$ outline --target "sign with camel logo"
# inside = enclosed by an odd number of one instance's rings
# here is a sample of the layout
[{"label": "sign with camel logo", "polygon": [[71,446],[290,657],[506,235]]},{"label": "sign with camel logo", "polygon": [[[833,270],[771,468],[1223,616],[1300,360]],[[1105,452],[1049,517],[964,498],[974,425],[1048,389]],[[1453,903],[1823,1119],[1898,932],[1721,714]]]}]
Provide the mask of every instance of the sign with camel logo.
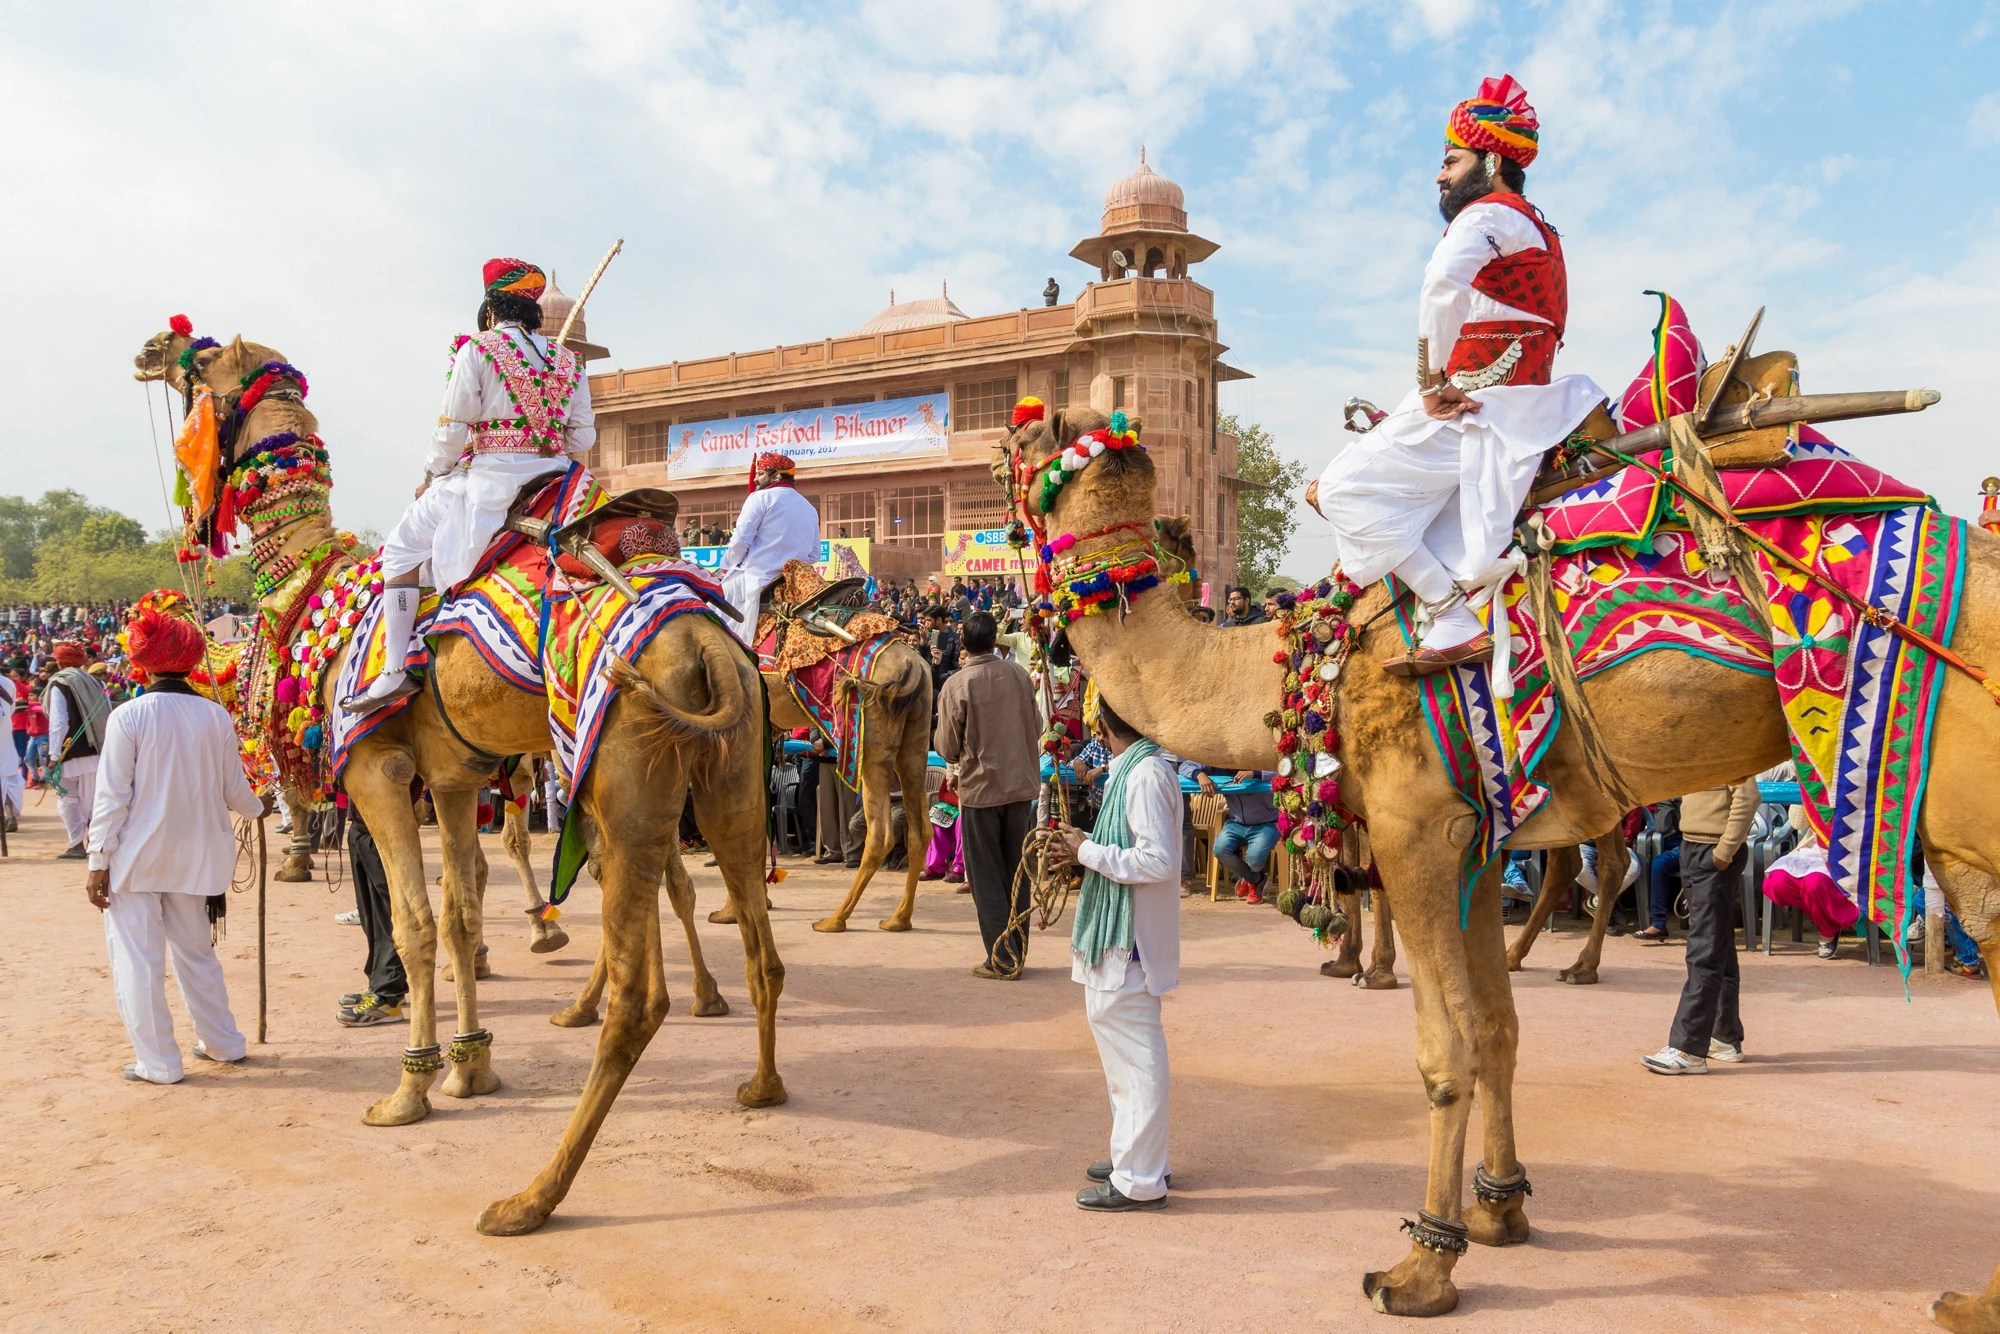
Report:
[{"label": "sign with camel logo", "polygon": [[941,394],[684,424],[672,427],[667,457],[668,478],[675,480],[712,476],[745,476],[758,453],[777,452],[790,456],[801,470],[820,464],[875,460],[944,458],[948,455],[949,395]]},{"label": "sign with camel logo", "polygon": [[940,576],[960,578],[1005,577],[1032,574],[1037,562],[1032,548],[1014,548],[1008,543],[1006,528],[978,530],[953,530],[945,532]]}]

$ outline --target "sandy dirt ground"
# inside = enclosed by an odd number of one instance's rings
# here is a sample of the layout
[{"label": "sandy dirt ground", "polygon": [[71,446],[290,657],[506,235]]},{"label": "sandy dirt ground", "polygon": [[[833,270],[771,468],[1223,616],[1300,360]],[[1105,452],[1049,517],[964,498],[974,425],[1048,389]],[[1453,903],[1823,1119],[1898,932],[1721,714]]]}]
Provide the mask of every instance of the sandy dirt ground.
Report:
[{"label": "sandy dirt ground", "polygon": [[[551,1152],[585,1074],[597,1033],[547,1023],[584,979],[598,938],[595,888],[581,885],[563,921],[575,942],[559,955],[530,955],[513,875],[489,838],[491,979],[481,993],[504,1089],[397,1130],[364,1127],[361,1111],[393,1086],[404,1028],[339,1029],[334,999],[360,985],[361,932],[333,921],[350,888],[271,886],[269,1040],[239,1069],[193,1062],[179,1087],[129,1085],[99,923],[61,846],[52,799],[30,813],[0,874],[8,927],[0,937],[0,1097],[9,1151],[0,1155],[0,1327],[24,1330],[1348,1330],[1393,1327],[1359,1296],[1359,1276],[1406,1253],[1396,1225],[1422,1202],[1426,1109],[1413,1061],[1410,990],[1374,994],[1318,976],[1321,950],[1271,910],[1187,902],[1182,988],[1165,1002],[1174,1076],[1174,1195],[1167,1211],[1123,1218],[1082,1214],[1070,1201],[1108,1132],[1106,1093],[1061,940],[1039,937],[1021,983],[974,980],[980,950],[969,897],[926,884],[910,935],[875,931],[891,894],[874,889],[844,937],[811,932],[845,879],[801,868],[775,893],[777,936],[789,972],[778,1034],[789,1105],[745,1112],[731,1094],[753,1067],[753,1031],[734,927],[700,926],[731,1015],[688,1017],[685,942],[665,931],[675,1004],[559,1213],[538,1235],[490,1240],[471,1229],[482,1206],[523,1186]],[[1663,1043],[1683,971],[1681,950],[1611,941],[1599,987],[1559,985],[1577,936],[1545,937],[1515,987],[1524,1022],[1518,1105],[1535,1237],[1514,1250],[1475,1249],[1457,1268],[1464,1300],[1448,1326],[1480,1330],[1918,1330],[1937,1290],[1980,1286],[2000,1251],[1995,1010],[1983,984],[1917,978],[1908,1004],[1894,968],[1814,960],[1808,943],[1743,963],[1749,1063],[1698,1078],[1653,1077],[1636,1060]],[[236,899],[223,952],[238,1020],[251,1033],[257,1012],[254,897]],[[716,872],[694,868],[704,913],[721,901]]]}]

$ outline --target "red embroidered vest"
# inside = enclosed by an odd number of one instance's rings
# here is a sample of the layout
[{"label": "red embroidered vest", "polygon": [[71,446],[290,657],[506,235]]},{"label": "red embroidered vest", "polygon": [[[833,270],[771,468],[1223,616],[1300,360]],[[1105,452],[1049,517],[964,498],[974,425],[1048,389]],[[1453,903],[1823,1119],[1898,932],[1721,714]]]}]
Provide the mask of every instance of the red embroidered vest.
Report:
[{"label": "red embroidered vest", "polygon": [[471,338],[487,362],[504,383],[517,416],[471,422],[471,439],[461,459],[490,454],[526,454],[549,458],[559,457],[564,453],[568,409],[581,375],[576,354],[549,339],[550,361],[544,369],[535,368],[514,341],[496,328]]},{"label": "red embroidered vest", "polygon": [[1509,206],[1533,223],[1545,246],[1489,260],[1472,279],[1473,289],[1504,305],[1545,318],[1548,324],[1525,320],[1472,321],[1462,327],[1445,369],[1446,374],[1484,382],[1472,386],[1549,384],[1555,352],[1565,333],[1567,312],[1566,270],[1559,235],[1548,225],[1538,209],[1517,193],[1495,192],[1475,202]]}]

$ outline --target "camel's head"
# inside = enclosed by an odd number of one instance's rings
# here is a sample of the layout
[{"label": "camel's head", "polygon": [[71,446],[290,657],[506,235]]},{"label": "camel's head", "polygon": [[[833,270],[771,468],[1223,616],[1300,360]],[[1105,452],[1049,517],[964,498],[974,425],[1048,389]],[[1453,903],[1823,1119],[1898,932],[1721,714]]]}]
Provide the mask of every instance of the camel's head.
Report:
[{"label": "camel's head", "polygon": [[1049,487],[1044,480],[1063,465],[1055,460],[1067,449],[1094,432],[1121,426],[1134,437],[1141,433],[1141,421],[1118,412],[1109,417],[1090,408],[1050,410],[1041,420],[1029,420],[1011,429],[1004,447],[1007,464],[1020,481],[1024,505],[1044,522],[1049,535],[1094,533],[1125,522],[1150,523],[1154,516],[1155,469],[1142,446],[1103,449],[1082,469],[1068,472],[1058,487]]},{"label": "camel's head", "polygon": [[225,345],[207,337],[197,337],[184,316],[174,316],[171,327],[148,338],[134,361],[134,378],[142,382],[163,381],[176,390],[186,393],[194,384],[206,384],[219,395],[237,391],[245,374],[266,360],[282,360],[282,356],[273,349],[247,342],[239,335]]}]

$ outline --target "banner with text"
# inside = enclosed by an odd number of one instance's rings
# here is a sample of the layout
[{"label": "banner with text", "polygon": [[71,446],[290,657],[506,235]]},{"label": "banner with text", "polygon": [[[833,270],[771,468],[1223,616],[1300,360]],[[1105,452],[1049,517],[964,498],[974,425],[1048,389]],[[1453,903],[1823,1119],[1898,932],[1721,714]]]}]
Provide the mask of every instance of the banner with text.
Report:
[{"label": "banner with text", "polygon": [[943,557],[940,574],[954,578],[1008,577],[1034,574],[1037,559],[1032,548],[1014,548],[1008,542],[1005,528],[981,530],[949,530],[944,534]]},{"label": "banner with text", "polygon": [[816,465],[867,460],[943,458],[948,454],[949,399],[942,394],[796,411],[778,415],[734,418],[672,426],[667,459],[669,481],[711,476],[748,476],[751,463],[760,452],[780,452],[792,458],[802,471]]},{"label": "banner with text", "polygon": [[[832,580],[870,575],[872,567],[872,542],[867,539],[821,539],[816,569],[824,577]],[[681,555],[683,559],[705,570],[720,573],[727,548],[722,546],[683,547]]]}]

